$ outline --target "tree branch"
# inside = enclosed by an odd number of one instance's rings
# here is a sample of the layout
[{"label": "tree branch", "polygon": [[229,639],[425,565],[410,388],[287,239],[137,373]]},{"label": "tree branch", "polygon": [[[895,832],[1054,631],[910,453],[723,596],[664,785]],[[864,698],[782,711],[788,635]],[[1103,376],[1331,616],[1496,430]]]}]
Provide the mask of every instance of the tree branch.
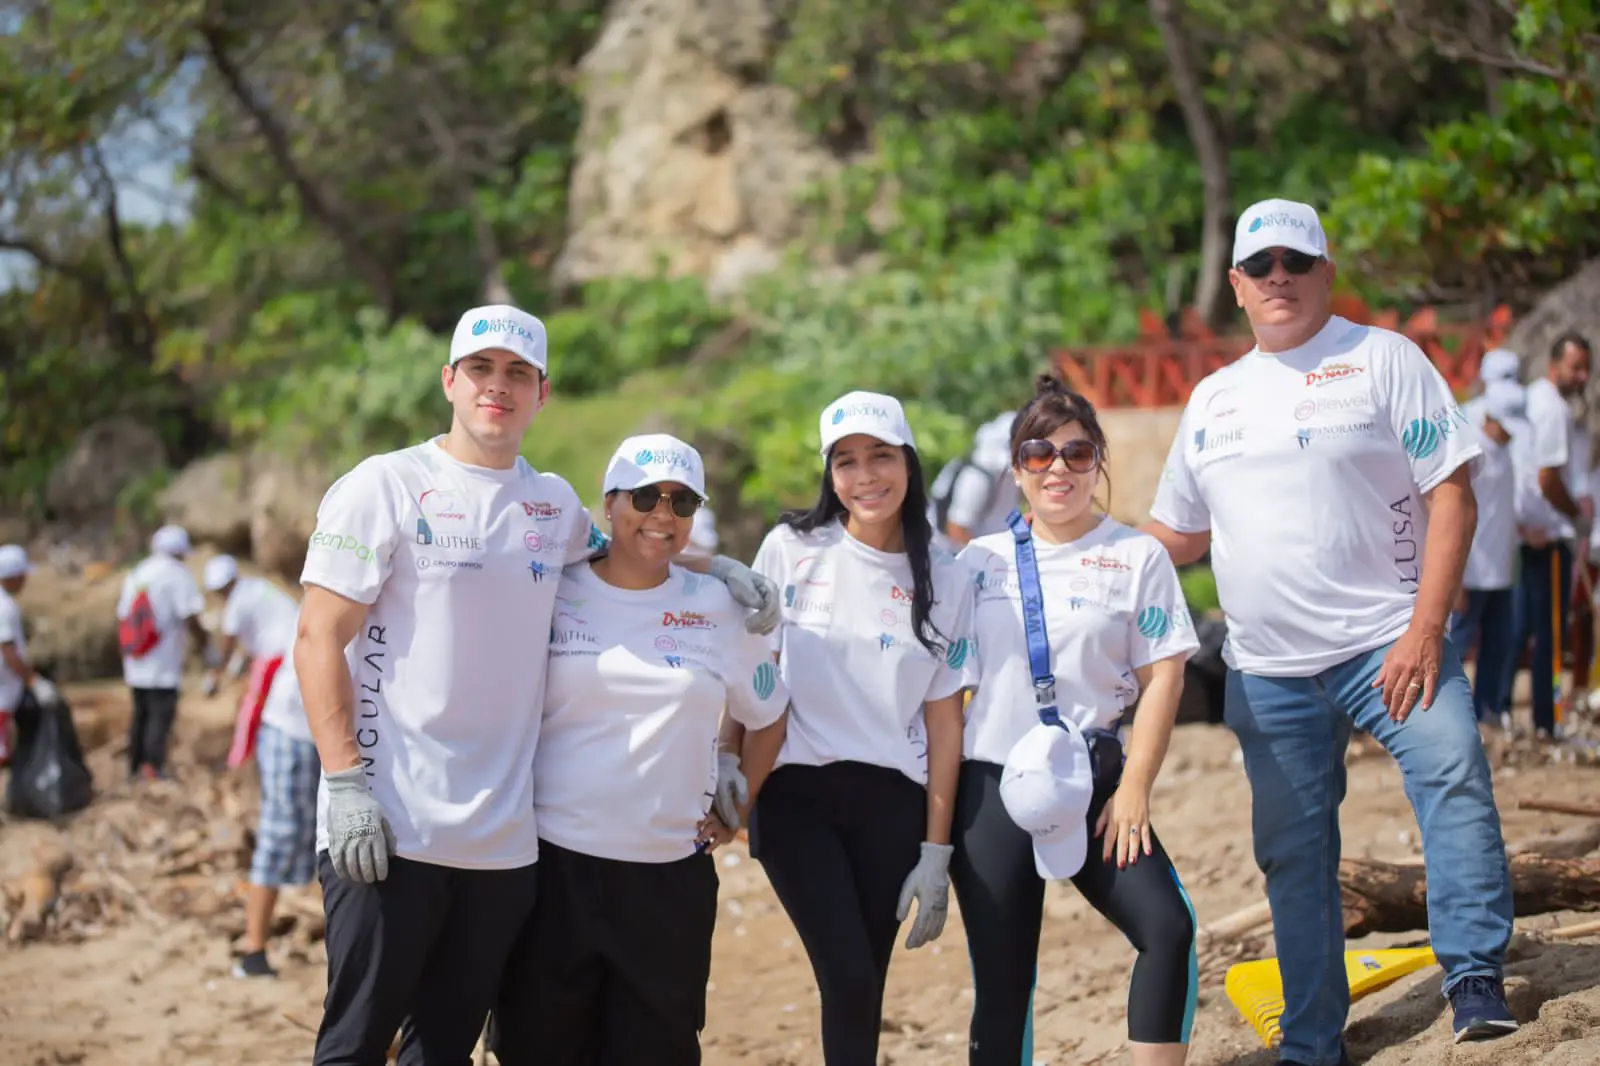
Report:
[{"label": "tree branch", "polygon": [[128,340],[153,364],[156,333],[147,302],[127,250],[124,230],[117,201],[117,190],[97,141],[91,140],[86,146],[91,172],[91,180],[101,200],[108,244],[132,311]]},{"label": "tree branch", "polygon": [[258,100],[246,84],[242,73],[224,46],[219,28],[213,24],[203,24],[198,28],[212,66],[228,91],[254,122],[266,143],[270,155],[291,184],[308,215],[334,237],[353,267],[371,288],[380,306],[391,320],[398,317],[398,298],[392,275],[373,255],[349,221],[338,213],[295,160],[288,133],[269,109]]}]

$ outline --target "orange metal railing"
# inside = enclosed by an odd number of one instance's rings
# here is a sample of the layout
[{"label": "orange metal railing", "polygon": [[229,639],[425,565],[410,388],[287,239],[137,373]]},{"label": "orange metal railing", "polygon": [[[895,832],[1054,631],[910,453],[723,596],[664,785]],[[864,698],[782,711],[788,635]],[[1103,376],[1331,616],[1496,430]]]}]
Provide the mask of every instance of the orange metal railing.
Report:
[{"label": "orange metal railing", "polygon": [[[1165,407],[1185,404],[1194,386],[1204,377],[1249,351],[1254,342],[1247,336],[1215,336],[1190,313],[1182,318],[1179,337],[1171,337],[1165,323],[1148,311],[1141,316],[1141,340],[1128,344],[1059,350],[1052,360],[1062,378],[1099,407]],[[1399,331],[1423,348],[1458,395],[1475,382],[1482,354],[1503,343],[1514,319],[1509,308],[1501,304],[1482,322],[1441,322],[1435,308],[1419,309],[1401,324],[1396,310],[1373,311],[1355,297],[1341,294],[1334,300],[1334,312],[1354,321]]]}]

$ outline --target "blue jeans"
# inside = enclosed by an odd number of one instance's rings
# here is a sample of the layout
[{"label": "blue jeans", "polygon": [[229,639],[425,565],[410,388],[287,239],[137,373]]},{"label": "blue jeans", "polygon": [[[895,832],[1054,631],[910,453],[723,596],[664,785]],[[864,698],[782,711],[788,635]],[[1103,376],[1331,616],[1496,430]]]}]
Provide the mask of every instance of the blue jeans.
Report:
[{"label": "blue jeans", "polygon": [[1566,543],[1560,542],[1541,548],[1521,545],[1521,579],[1519,589],[1523,627],[1519,644],[1519,650],[1531,636],[1532,648],[1529,663],[1532,686],[1532,716],[1536,728],[1553,731],[1555,725],[1554,648],[1555,591],[1552,587],[1553,560],[1558,558],[1563,647],[1566,642],[1568,600],[1572,577],[1572,553]]},{"label": "blue jeans", "polygon": [[1516,664],[1516,638],[1520,630],[1520,622],[1514,609],[1517,598],[1515,588],[1487,590],[1467,590],[1468,606],[1466,612],[1455,617],[1449,639],[1458,656],[1464,659],[1476,643],[1478,653],[1473,695],[1476,714],[1480,721],[1498,724],[1503,705],[1508,701],[1509,681]]},{"label": "blue jeans", "polygon": [[1381,691],[1370,687],[1390,646],[1365,653],[1308,678],[1278,678],[1229,672],[1225,721],[1239,738],[1252,791],[1254,856],[1266,879],[1284,992],[1281,1056],[1314,1066],[1338,1063],[1349,1004],[1338,866],[1340,857],[1339,806],[1346,792],[1344,754],[1353,724],[1373,736],[1397,761],[1422,834],[1432,947],[1445,971],[1445,991],[1469,975],[1500,976],[1513,918],[1508,865],[1488,767],[1472,709],[1472,696],[1458,656],[1446,642],[1435,704],[1396,725],[1382,706]]}]

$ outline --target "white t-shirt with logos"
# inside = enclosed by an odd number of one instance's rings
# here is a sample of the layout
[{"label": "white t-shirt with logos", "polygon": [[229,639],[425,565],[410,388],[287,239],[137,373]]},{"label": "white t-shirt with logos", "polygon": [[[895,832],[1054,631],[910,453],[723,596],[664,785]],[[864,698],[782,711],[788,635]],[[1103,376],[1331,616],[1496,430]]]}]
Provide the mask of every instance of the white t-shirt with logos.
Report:
[{"label": "white t-shirt with logos", "polygon": [[[506,471],[466,465],[433,441],[367,459],[334,484],[321,502],[301,581],[371,606],[348,652],[355,692],[355,735],[370,786],[395,832],[399,856],[457,868],[504,869],[529,865],[537,859],[531,768],[539,735],[551,618],[563,566],[587,557],[600,536],[572,488],[558,476],[538,472],[521,460]],[[318,848],[326,847],[326,788],[319,795]]]},{"label": "white t-shirt with logos", "polygon": [[1464,572],[1463,587],[1475,590],[1509,589],[1513,583],[1514,561],[1518,545],[1516,504],[1517,484],[1511,444],[1501,445],[1486,437],[1482,440],[1483,460],[1472,481],[1477,503],[1477,526]]},{"label": "white t-shirt with logos", "polygon": [[1462,466],[1474,466],[1481,455],[1481,434],[1467,422],[1441,376],[1415,344],[1396,333],[1335,317],[1305,345],[1283,353],[1251,352],[1199,382],[1184,412],[1152,509],[1152,518],[1179,532],[1209,531],[1220,606],[1229,618],[1225,660],[1241,672],[1271,676],[1310,676],[1396,639],[1410,624],[1422,563],[1428,517],[1422,497]]},{"label": "white t-shirt with logos", "polygon": [[552,627],[542,729],[534,764],[534,813],[540,838],[570,850],[612,860],[655,863],[675,861],[694,854],[697,829],[715,796],[717,735],[723,708],[750,730],[776,723],[789,701],[766,639],[745,631],[745,615],[720,581],[672,566],[667,583],[650,590],[623,590],[600,579],[585,562],[569,569],[560,582]]},{"label": "white t-shirt with logos", "polygon": [[219,630],[225,635],[236,638],[246,653],[253,658],[270,658],[286,654],[292,647],[299,607],[292,596],[265,578],[255,577],[240,577],[224,606]]},{"label": "white t-shirt with logos", "polygon": [[777,766],[855,761],[897,769],[921,785],[927,780],[927,745],[923,704],[956,694],[968,685],[972,618],[972,581],[964,566],[945,550],[932,549],[933,607],[929,615],[945,651],[935,656],[917,639],[912,628],[912,574],[906,554],[881,552],[854,539],[838,521],[805,535],[781,524],[767,535],[752,566],[778,586],[784,599],[782,622],[775,634],[783,679],[790,692],[791,710]]},{"label": "white t-shirt with logos", "polygon": [[1574,480],[1572,470],[1577,451],[1575,447],[1575,420],[1570,408],[1554,383],[1547,378],[1541,378],[1529,384],[1526,390],[1526,416],[1530,429],[1527,452],[1532,490],[1528,497],[1524,525],[1544,530],[1550,538],[1571,538],[1575,531],[1571,521],[1551,504],[1538,486],[1539,470],[1559,467],[1563,483],[1574,498],[1580,495],[1581,485]]},{"label": "white t-shirt with logos", "polygon": [[[14,645],[19,656],[27,662],[27,649],[22,614],[14,599],[4,589],[0,589],[0,645],[9,643]],[[25,687],[22,678],[10,669],[4,658],[0,656],[0,712],[14,712],[20,703]]]},{"label": "white t-shirt with logos", "polygon": [[141,560],[124,579],[117,607],[118,620],[127,618],[139,591],[147,590],[160,639],[146,654],[137,658],[123,656],[124,680],[132,688],[175,689],[180,686],[189,639],[188,619],[202,613],[205,605],[199,586],[182,561],[162,553]]},{"label": "white t-shirt with logos", "polygon": [[[1056,545],[1033,539],[1059,713],[1084,728],[1110,728],[1141,694],[1136,671],[1149,664],[1198,650],[1198,641],[1174,565],[1160,542],[1108,517],[1076,542]],[[1014,536],[1009,531],[980,538],[967,545],[959,558],[975,573],[976,690],[967,709],[963,757],[1003,765],[1016,741],[1039,721],[1027,644]]]}]

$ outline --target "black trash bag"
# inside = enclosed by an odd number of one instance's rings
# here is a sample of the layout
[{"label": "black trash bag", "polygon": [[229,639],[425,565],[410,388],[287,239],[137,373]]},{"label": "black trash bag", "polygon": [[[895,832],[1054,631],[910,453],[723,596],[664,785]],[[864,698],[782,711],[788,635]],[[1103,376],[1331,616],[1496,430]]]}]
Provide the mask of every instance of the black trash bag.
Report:
[{"label": "black trash bag", "polygon": [[1180,712],[1179,721],[1199,721],[1215,724],[1223,723],[1224,716],[1227,667],[1221,655],[1227,632],[1226,622],[1220,619],[1203,617],[1195,619],[1195,631],[1200,646],[1186,662],[1183,704],[1187,705]]},{"label": "black trash bag", "polygon": [[43,706],[29,690],[24,695],[14,717],[17,738],[6,797],[7,810],[13,816],[52,819],[80,810],[91,802],[93,790],[92,776],[85,762],[70,710],[63,698]]}]

